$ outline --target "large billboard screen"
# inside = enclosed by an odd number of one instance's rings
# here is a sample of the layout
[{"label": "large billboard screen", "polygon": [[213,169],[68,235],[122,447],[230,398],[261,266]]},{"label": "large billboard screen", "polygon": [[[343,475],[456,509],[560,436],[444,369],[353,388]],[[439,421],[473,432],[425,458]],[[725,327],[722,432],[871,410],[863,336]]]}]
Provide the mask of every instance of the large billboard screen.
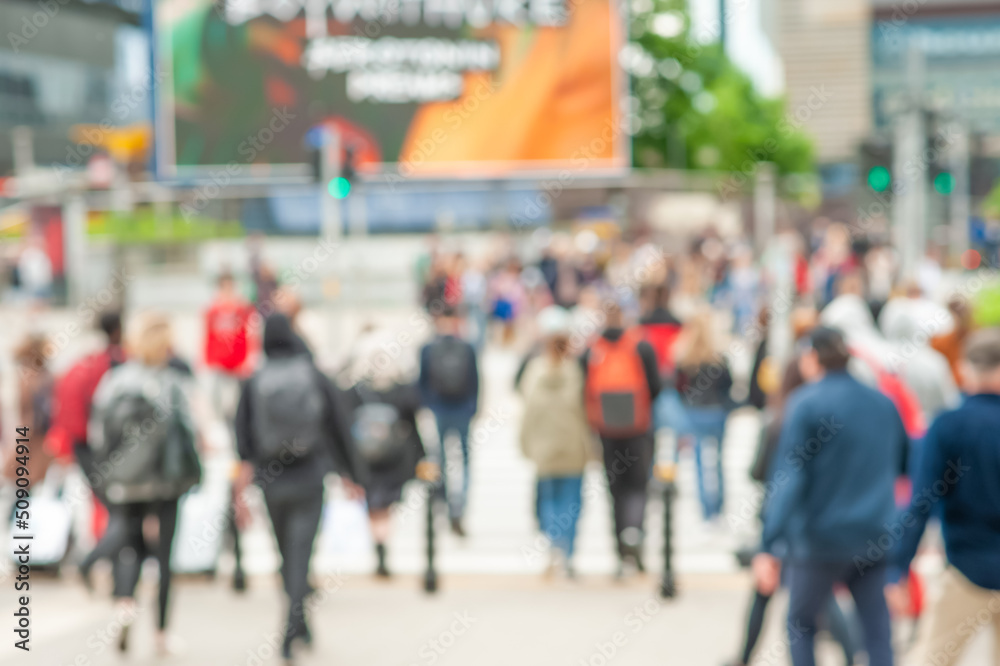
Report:
[{"label": "large billboard screen", "polygon": [[223,167],[232,175],[263,176],[305,172],[310,144],[328,128],[335,128],[360,170],[418,177],[501,177],[506,174],[559,170],[614,171],[627,167],[630,157],[623,108],[628,83],[617,64],[625,29],[617,0],[159,0],[155,4],[157,119],[157,166],[161,177],[199,177]]}]

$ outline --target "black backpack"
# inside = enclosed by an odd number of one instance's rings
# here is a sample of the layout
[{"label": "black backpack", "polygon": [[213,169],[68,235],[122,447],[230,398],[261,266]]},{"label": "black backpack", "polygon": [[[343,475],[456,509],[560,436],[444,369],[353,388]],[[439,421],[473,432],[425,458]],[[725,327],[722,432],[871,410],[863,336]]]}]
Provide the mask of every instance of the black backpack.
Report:
[{"label": "black backpack", "polygon": [[366,402],[363,398],[367,389],[359,388],[358,393],[364,401],[354,410],[352,429],[353,438],[359,455],[370,467],[380,467],[389,465],[401,459],[405,454],[408,440],[412,433],[412,426],[401,418],[399,410],[395,406],[383,401],[377,394],[372,393],[372,399]]},{"label": "black backpack", "polygon": [[179,387],[170,386],[166,404],[157,404],[160,386],[140,385],[124,387],[114,394],[103,410],[102,419],[103,446],[96,452],[96,461],[102,473],[107,495],[113,503],[144,500],[176,498],[201,481],[201,469],[192,434],[182,426],[174,410],[178,402]]},{"label": "black backpack", "polygon": [[433,391],[446,400],[459,401],[470,397],[474,387],[470,386],[471,365],[474,358],[474,353],[468,344],[454,337],[448,336],[438,340],[431,345],[429,354],[429,384]]},{"label": "black backpack", "polygon": [[268,359],[253,379],[252,412],[257,445],[256,455],[258,463],[279,460],[287,464],[289,455],[294,459],[302,459],[319,448],[324,432],[324,420],[325,404],[315,368],[308,355],[297,355],[285,358]]}]

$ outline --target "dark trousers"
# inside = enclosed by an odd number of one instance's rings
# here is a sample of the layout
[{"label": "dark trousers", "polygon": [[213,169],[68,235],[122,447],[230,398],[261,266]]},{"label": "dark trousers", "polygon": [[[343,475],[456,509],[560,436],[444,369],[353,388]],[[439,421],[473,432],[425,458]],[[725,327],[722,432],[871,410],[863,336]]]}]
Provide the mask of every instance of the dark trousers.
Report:
[{"label": "dark trousers", "polygon": [[[841,645],[847,666],[851,666],[854,662],[855,647],[851,635],[849,623],[836,599],[831,595],[826,605],[825,616],[827,627],[833,639]],[[744,646],[741,652],[741,664],[750,664],[756,646],[763,628],[767,607],[773,596],[765,595],[756,590],[748,617]]]},{"label": "dark trousers", "polygon": [[786,562],[790,595],[788,625],[790,650],[793,666],[815,666],[814,643],[820,611],[828,604],[834,584],[845,584],[853,596],[863,630],[869,666],[893,666],[893,658],[889,614],[885,599],[886,567],[884,563],[860,572],[854,562]]},{"label": "dark trousers", "polygon": [[282,557],[281,574],[285,592],[289,601],[286,629],[286,635],[298,636],[303,634],[306,624],[304,601],[309,592],[308,576],[314,541],[318,530],[323,506],[323,488],[317,488],[315,493],[292,495],[265,490],[265,501],[275,534],[279,551]]},{"label": "dark trousers", "polygon": [[[149,556],[155,556],[159,564],[158,628],[165,629],[171,581],[170,559],[173,539],[177,524],[178,503],[177,499],[171,500],[114,505],[109,509],[113,515],[117,513],[118,528],[121,539],[121,546],[114,555],[114,588],[113,595],[117,598],[133,598],[143,562]],[[159,523],[159,535],[156,545],[147,544],[143,532],[143,523],[148,516],[156,516]],[[113,524],[109,519],[109,526]]]},{"label": "dark trousers", "polygon": [[614,525],[619,554],[623,554],[622,533],[629,528],[634,528],[642,532],[647,499],[647,488],[652,465],[654,440],[651,432],[636,437],[626,438],[617,438],[601,437],[605,470],[612,499]]},{"label": "dark trousers", "polygon": [[[105,532],[95,545],[94,549],[80,562],[79,567],[81,571],[89,571],[96,562],[103,558],[111,558],[114,566],[118,565],[115,556],[124,544],[126,536],[126,530],[123,519],[124,512],[116,511],[111,508],[108,514],[108,523]],[[103,493],[103,485],[101,481],[101,475],[91,450],[85,443],[79,442],[74,447],[75,456],[81,470],[85,475],[91,485],[92,491],[99,502],[107,508],[109,505]]]}]

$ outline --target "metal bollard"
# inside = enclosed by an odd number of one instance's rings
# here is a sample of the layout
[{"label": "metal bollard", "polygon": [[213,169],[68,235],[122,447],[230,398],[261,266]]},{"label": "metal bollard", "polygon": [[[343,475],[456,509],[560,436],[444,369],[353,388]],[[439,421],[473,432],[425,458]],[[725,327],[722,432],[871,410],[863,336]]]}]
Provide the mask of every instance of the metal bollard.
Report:
[{"label": "metal bollard", "polygon": [[417,477],[423,481],[427,490],[426,511],[426,546],[427,566],[424,578],[424,591],[429,594],[435,593],[438,588],[438,578],[435,566],[435,507],[440,479],[440,468],[436,461],[424,460],[417,465]]},{"label": "metal bollard", "polygon": [[672,512],[673,502],[676,495],[676,477],[677,465],[672,462],[663,462],[656,465],[654,469],[655,476],[663,485],[664,519],[664,550],[663,554],[664,566],[659,593],[664,598],[674,598],[677,594],[677,589],[675,577],[672,566],[673,549],[672,544]]}]

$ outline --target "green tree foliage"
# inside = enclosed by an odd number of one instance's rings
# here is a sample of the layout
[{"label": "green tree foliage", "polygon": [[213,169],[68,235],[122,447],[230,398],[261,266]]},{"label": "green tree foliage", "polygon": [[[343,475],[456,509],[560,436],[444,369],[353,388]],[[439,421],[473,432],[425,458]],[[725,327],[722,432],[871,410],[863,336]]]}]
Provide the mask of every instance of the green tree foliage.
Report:
[{"label": "green tree foliage", "polygon": [[792,119],[785,118],[785,100],[764,98],[757,92],[748,76],[732,63],[717,43],[701,44],[692,39],[690,21],[682,0],[632,0],[631,41],[622,55],[622,63],[632,76],[632,110],[639,125],[633,139],[634,164],[638,167],[663,167],[745,172],[752,172],[759,161],[773,162],[781,175],[813,173],[813,144]]}]

